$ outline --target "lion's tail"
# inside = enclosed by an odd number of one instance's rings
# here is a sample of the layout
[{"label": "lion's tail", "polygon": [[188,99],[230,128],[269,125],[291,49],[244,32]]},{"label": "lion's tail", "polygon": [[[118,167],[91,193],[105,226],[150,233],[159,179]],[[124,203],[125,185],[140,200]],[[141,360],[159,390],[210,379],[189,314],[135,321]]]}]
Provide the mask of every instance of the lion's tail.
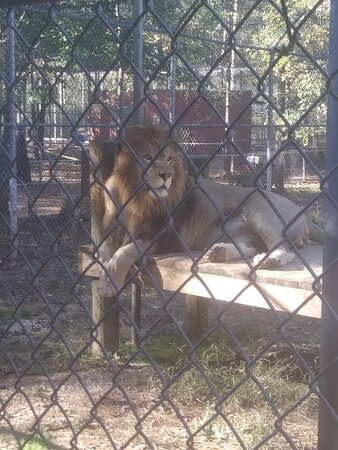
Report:
[{"label": "lion's tail", "polygon": [[324,234],[323,229],[309,220],[308,222],[309,232],[309,239],[317,243],[323,243],[323,238]]}]

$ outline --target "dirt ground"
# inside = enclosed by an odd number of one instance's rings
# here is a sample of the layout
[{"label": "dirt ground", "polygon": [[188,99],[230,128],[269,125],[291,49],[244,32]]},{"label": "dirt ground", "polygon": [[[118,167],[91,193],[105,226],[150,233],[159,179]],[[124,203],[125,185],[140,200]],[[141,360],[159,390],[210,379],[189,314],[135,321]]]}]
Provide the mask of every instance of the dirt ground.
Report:
[{"label": "dirt ground", "polygon": [[[190,351],[184,335],[185,311],[183,297],[178,293],[167,308],[163,309],[164,298],[152,288],[143,290],[142,329],[148,336],[141,350],[130,347],[130,288],[123,293],[120,301],[126,312],[121,311],[121,349],[117,354],[100,357],[91,355],[91,300],[89,279],[77,275],[77,247],[88,240],[84,230],[88,228],[88,201],[83,201],[76,210],[75,218],[63,205],[56,214],[20,220],[19,253],[14,259],[4,258],[0,272],[0,411],[0,449],[80,449],[87,450],[117,448],[140,449],[252,449],[267,436],[266,443],[259,447],[268,450],[290,449],[311,450],[316,449],[316,397],[308,393],[308,377],[304,363],[316,373],[318,369],[319,339],[319,320],[296,317],[280,328],[284,315],[232,304],[224,316],[218,330],[201,345],[202,351],[196,355]],[[303,205],[316,195],[315,189],[299,188],[288,192],[293,200]],[[264,363],[256,384],[256,373],[251,373],[245,361],[245,354],[252,358],[260,354]],[[322,216],[320,201],[311,207],[310,216],[319,223]],[[216,320],[219,306],[210,304],[210,323]],[[1,255],[7,255],[8,242],[2,238],[0,245]],[[228,387],[225,391],[217,376],[225,377]],[[267,400],[266,391],[270,395],[275,407]],[[211,349],[216,350],[208,360]],[[264,375],[271,372],[270,380]],[[298,358],[294,356],[294,348],[298,353]],[[217,385],[213,393],[211,385]],[[221,394],[224,401],[218,403]]]}]

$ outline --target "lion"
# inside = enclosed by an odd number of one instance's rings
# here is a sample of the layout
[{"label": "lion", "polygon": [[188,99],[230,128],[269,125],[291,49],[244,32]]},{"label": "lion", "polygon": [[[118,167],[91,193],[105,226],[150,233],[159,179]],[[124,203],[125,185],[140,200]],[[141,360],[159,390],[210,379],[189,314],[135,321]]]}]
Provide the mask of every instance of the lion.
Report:
[{"label": "lion", "polygon": [[110,157],[103,178],[103,206],[97,210],[96,219],[99,223],[99,232],[94,237],[101,266],[100,288],[103,296],[111,296],[119,292],[129,271],[135,262],[145,255],[201,250],[201,259],[213,262],[222,262],[252,258],[251,264],[260,268],[269,269],[280,267],[292,261],[296,255],[290,250],[296,247],[303,247],[309,239],[322,243],[322,231],[307,219],[299,206],[278,194],[258,188],[227,185],[199,177],[195,179],[187,175],[175,144],[169,136],[169,128],[157,125],[139,124],[128,127],[124,139],[114,145],[114,158]]}]

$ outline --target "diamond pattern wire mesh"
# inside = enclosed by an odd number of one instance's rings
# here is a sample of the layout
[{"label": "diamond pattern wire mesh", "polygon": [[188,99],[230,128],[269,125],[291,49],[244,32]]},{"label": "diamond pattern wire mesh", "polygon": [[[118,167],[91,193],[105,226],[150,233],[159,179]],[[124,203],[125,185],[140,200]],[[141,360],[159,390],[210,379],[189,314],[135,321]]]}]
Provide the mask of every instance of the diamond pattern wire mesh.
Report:
[{"label": "diamond pattern wire mesh", "polygon": [[[327,58],[329,13],[327,0],[292,2],[266,0],[202,1],[117,1],[67,0],[48,3],[28,1],[14,9],[0,9],[0,18],[3,34],[0,69],[1,174],[0,213],[1,258],[0,267],[0,422],[1,448],[68,448],[85,449],[104,448],[317,449],[317,412],[320,399],[322,419],[329,415],[337,430],[337,404],[318,388],[322,377],[334,372],[334,363],[319,367],[319,320],[297,315],[302,306],[290,313],[280,313],[259,280],[251,260],[241,254],[249,267],[248,281],[229,302],[218,302],[199,270],[200,264],[208,249],[193,253],[174,228],[170,210],[163,231],[171,231],[191,261],[191,274],[175,292],[163,290],[157,278],[145,267],[147,254],[157,234],[146,248],[139,248],[138,263],[128,274],[117,299],[98,320],[92,317],[91,300],[97,298],[97,282],[87,276],[97,258],[81,273],[77,273],[77,254],[80,244],[99,246],[90,233],[90,188],[102,187],[103,166],[94,161],[89,142],[124,140],[127,127],[138,118],[168,124],[179,155],[194,178],[187,193],[198,192],[212,204],[222,223],[237,215],[242,205],[236,206],[227,218],[203,187],[201,173],[222,182],[254,186],[278,213],[261,189],[261,184],[285,189],[288,196],[302,206],[302,212],[322,225],[322,205],[324,197],[334,210],[338,199],[324,186],[335,174],[335,166],[324,176],[323,153],[317,149],[325,147],[326,102],[334,75],[328,76]],[[212,299],[208,301],[209,325],[193,340],[184,326],[183,292],[191,278],[198,281]],[[284,234],[281,243],[288,242],[308,272],[313,288],[303,305],[310,303],[316,296],[323,302],[331,321],[337,326],[337,313],[320,291],[323,279]],[[115,354],[103,347],[99,327],[119,309],[120,347]],[[153,288],[143,288],[142,329],[131,310],[131,281],[142,272],[150,278]],[[252,289],[262,294],[267,310],[240,305],[240,298]],[[138,237],[124,227],[123,214],[127,204],[119,205],[116,224],[135,243]],[[301,166],[297,180],[290,181],[296,165]],[[136,149],[128,145],[129,152],[140,165]],[[143,43],[135,37],[137,28],[143,28]],[[136,336],[136,346],[130,344],[130,326]],[[299,177],[308,182],[296,190]],[[144,175],[137,190],[148,184]],[[298,217],[284,227],[285,234]],[[328,273],[336,268],[331,260]],[[331,428],[332,441],[338,432]],[[282,167],[282,183],[278,183]]]}]

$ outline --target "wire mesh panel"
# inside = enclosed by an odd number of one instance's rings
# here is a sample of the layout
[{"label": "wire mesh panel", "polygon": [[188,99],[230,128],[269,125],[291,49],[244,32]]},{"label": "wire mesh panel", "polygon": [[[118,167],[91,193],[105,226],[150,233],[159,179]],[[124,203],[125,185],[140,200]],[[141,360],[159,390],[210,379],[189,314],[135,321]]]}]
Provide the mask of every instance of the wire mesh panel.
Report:
[{"label": "wire mesh panel", "polygon": [[[322,0],[285,1],[211,0],[150,1],[68,0],[49,2],[27,1],[3,2],[0,11],[2,35],[0,81],[0,448],[129,449],[334,449],[338,438],[337,353],[335,344],[337,320],[336,294],[337,208],[336,172],[337,70],[337,1]],[[327,202],[328,221],[324,221],[323,201]],[[330,16],[331,20],[330,65],[328,59]],[[328,98],[328,132],[326,136]]]}]

